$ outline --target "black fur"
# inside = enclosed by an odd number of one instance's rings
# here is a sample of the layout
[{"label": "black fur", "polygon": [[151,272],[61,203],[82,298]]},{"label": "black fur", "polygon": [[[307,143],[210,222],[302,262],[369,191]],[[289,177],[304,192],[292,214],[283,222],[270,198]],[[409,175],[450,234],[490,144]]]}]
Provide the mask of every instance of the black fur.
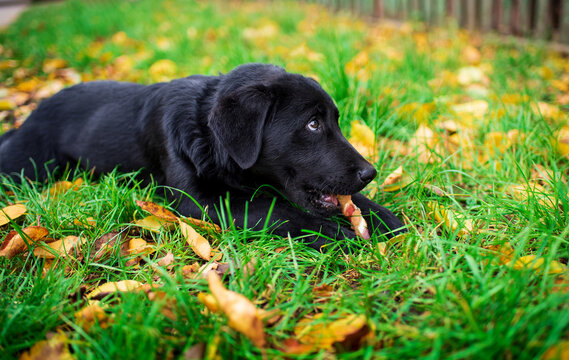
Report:
[{"label": "black fur", "polygon": [[[271,204],[276,201],[270,220],[276,234],[298,236],[305,230],[319,232],[324,236],[310,235],[306,240],[316,249],[334,239],[352,238],[356,235],[349,227],[338,225],[327,218],[339,214],[338,208],[329,203],[322,202],[323,194],[353,194],[354,203],[361,208],[373,230],[381,233],[398,232],[403,225],[391,212],[358,193],[376,174],[375,169],[345,139],[338,126],[338,111],[331,98],[316,81],[294,74],[272,65],[247,64],[221,76],[195,76],[147,86],[137,84],[103,81],[84,83],[66,89],[40,104],[19,129],[7,133],[0,138],[0,172],[19,178],[20,173],[32,179],[42,180],[57,167],[78,166],[102,174],[117,168],[125,173],[142,169],[141,177],[189,193],[201,206],[209,208],[208,214],[214,222],[221,222],[215,209],[219,209],[220,201],[229,195],[231,213],[238,227],[261,228],[265,223]],[[177,208],[181,214],[201,218],[201,210],[193,200],[176,192],[168,195],[178,201]],[[268,184],[287,198],[270,195],[252,196],[262,184]]]}]

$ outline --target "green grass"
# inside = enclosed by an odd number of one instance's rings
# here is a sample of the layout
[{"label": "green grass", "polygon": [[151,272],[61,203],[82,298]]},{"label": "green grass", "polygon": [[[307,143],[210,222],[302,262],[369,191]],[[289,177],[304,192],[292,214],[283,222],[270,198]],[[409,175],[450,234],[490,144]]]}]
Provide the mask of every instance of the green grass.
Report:
[{"label": "green grass", "polygon": [[[79,1],[32,6],[17,22],[0,33],[1,60],[15,59],[19,66],[1,70],[0,77],[8,90],[33,77],[43,81],[50,77],[41,70],[45,58],[61,58],[87,79],[108,78],[152,83],[149,67],[162,58],[176,62],[175,76],[223,73],[244,62],[270,62],[317,78],[339,106],[341,128],[348,136],[352,120],[361,120],[382,137],[407,142],[419,126],[412,116],[398,111],[405,104],[434,102],[437,106],[425,119],[433,129],[439,116],[452,117],[452,104],[479,98],[489,102],[489,113],[477,123],[472,139],[478,150],[489,132],[517,129],[526,134],[526,140],[483,163],[475,160],[462,163],[445,153],[433,164],[420,163],[416,156],[391,155],[391,147],[381,146],[376,163],[379,183],[401,164],[416,181],[400,191],[377,193],[374,199],[390,208],[408,223],[411,234],[384,257],[378,252],[376,237],[360,249],[347,257],[335,249],[320,255],[295,239],[279,238],[266,233],[235,229],[219,234],[207,235],[213,246],[220,249],[231,266],[224,280],[227,287],[254,301],[257,306],[267,310],[277,309],[283,318],[267,328],[268,358],[294,358],[277,350],[305,315],[317,313],[349,313],[365,315],[374,330],[371,342],[353,351],[331,354],[325,351],[297,358],[423,358],[432,359],[498,358],[537,359],[550,347],[567,339],[569,328],[569,294],[554,289],[557,277],[545,273],[489,263],[487,245],[510,242],[515,250],[514,259],[527,255],[543,256],[547,265],[555,261],[566,264],[569,257],[569,187],[562,177],[569,173],[569,162],[558,154],[551,139],[567,118],[567,106],[563,118],[556,121],[535,114],[531,106],[540,100],[555,104],[557,92],[541,69],[546,66],[560,79],[569,72],[569,62],[534,45],[525,47],[490,36],[478,40],[452,26],[426,35],[429,46],[422,49],[416,37],[424,35],[420,24],[411,24],[409,29],[374,28],[344,14],[332,15],[322,8],[288,2],[249,2],[157,1],[143,0],[135,2]],[[25,201],[29,213],[23,218],[0,229],[3,238],[13,229],[39,223],[48,229],[53,239],[75,234],[89,240],[84,250],[87,260],[67,262],[42,276],[43,261],[30,253],[0,260],[0,352],[3,358],[14,358],[53,331],[66,331],[77,359],[116,359],[177,358],[193,345],[204,343],[221,358],[259,358],[262,353],[243,336],[229,329],[224,316],[205,313],[195,294],[208,291],[206,281],[183,279],[181,267],[200,260],[186,244],[178,229],[146,232],[131,223],[146,215],[134,202],[149,199],[164,205],[156,186],[142,187],[131,174],[114,173],[98,179],[78,173],[85,181],[80,188],[54,197],[45,194],[56,178],[45,184],[28,183],[18,186],[4,179],[0,188],[0,206]],[[83,293],[101,283],[127,279],[160,283],[168,297],[176,300],[175,320],[163,315],[160,303],[149,300],[143,293],[127,293],[104,299],[114,320],[104,328],[96,324],[86,332],[78,324],[73,314],[87,304]],[[116,253],[98,262],[88,260],[95,239],[108,232],[119,231],[155,242],[158,249],[137,267],[126,267],[127,258]],[[482,96],[455,84],[433,87],[428,84],[444,70],[454,72],[466,65],[460,54],[470,42],[480,47],[490,82]],[[526,184],[536,163],[554,171],[553,179],[544,187],[560,206],[545,206],[535,192],[522,200],[513,198],[504,188],[511,184]],[[479,232],[463,237],[439,224],[429,213],[427,201],[435,201],[479,222]],[[367,51],[369,79],[361,81],[345,67],[359,52]],[[140,52],[148,55],[134,61],[132,70],[121,74],[106,72],[120,55],[135,58]],[[153,270],[151,264],[170,250],[176,258],[173,274]],[[246,39],[243,34],[245,28],[261,28],[269,24],[278,30],[267,38]],[[326,283],[335,289],[329,301],[320,301],[311,289]],[[513,106],[502,101],[505,94],[526,94],[529,100]],[[424,183],[436,185],[454,196],[440,197],[423,188]],[[323,56],[310,60],[306,50],[296,55],[289,51],[302,45]],[[242,269],[251,259],[257,259],[256,271],[248,278]],[[111,38],[123,30],[132,41],[120,45]],[[97,226],[86,228],[73,223],[93,217]],[[170,46],[159,45],[166,38]]]}]

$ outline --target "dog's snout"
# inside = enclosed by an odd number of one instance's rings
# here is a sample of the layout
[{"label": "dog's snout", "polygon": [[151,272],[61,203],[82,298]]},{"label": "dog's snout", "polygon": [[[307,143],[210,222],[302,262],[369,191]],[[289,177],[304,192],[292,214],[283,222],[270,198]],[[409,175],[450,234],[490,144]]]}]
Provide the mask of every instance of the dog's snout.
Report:
[{"label": "dog's snout", "polygon": [[358,174],[360,181],[366,185],[370,182],[376,177],[377,173],[376,169],[371,165],[369,165],[359,170]]}]

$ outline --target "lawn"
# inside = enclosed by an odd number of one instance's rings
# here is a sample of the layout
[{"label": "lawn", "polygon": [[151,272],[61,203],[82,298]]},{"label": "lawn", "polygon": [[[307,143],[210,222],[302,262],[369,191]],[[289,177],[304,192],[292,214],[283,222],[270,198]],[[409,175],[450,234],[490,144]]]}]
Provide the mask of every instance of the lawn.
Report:
[{"label": "lawn", "polygon": [[[0,118],[3,131],[19,126],[40,100],[75,82],[104,79],[150,83],[195,74],[218,75],[246,62],[270,62],[318,80],[339,106],[341,128],[357,149],[375,163],[379,176],[363,192],[395,212],[408,225],[409,233],[386,242],[384,238],[353,239],[350,255],[334,247],[321,254],[294,239],[232,227],[220,232],[203,222],[192,236],[155,186],[142,186],[133,174],[113,173],[99,178],[71,169],[68,176],[40,184],[24,180],[21,186],[3,178],[0,188],[0,207],[24,214],[6,219],[0,230],[0,352],[2,358],[46,358],[48,352],[63,359],[287,358],[534,359],[569,355],[569,185],[569,60],[542,45],[465,32],[453,25],[429,30],[420,23],[374,24],[315,5],[290,2],[123,1],[73,1],[33,5],[17,22],[0,32]],[[207,241],[213,249],[212,261],[207,260],[197,241]],[[139,201],[153,202],[171,211],[158,213]],[[16,237],[23,245],[21,251],[6,254]],[[212,266],[223,282],[207,272]],[[250,321],[258,325],[255,331],[244,324]]]}]

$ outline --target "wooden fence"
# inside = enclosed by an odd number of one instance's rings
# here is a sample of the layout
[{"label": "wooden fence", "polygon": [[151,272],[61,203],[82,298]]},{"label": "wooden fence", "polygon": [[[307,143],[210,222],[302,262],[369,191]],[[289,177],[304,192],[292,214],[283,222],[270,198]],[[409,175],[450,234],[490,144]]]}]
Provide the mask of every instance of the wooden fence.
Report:
[{"label": "wooden fence", "polygon": [[471,30],[490,31],[524,37],[541,39],[569,45],[569,0],[317,0],[315,1],[338,9],[346,9],[379,19],[385,18],[404,21],[410,19],[423,21],[428,24],[439,25],[451,18],[455,19],[460,26]]}]

